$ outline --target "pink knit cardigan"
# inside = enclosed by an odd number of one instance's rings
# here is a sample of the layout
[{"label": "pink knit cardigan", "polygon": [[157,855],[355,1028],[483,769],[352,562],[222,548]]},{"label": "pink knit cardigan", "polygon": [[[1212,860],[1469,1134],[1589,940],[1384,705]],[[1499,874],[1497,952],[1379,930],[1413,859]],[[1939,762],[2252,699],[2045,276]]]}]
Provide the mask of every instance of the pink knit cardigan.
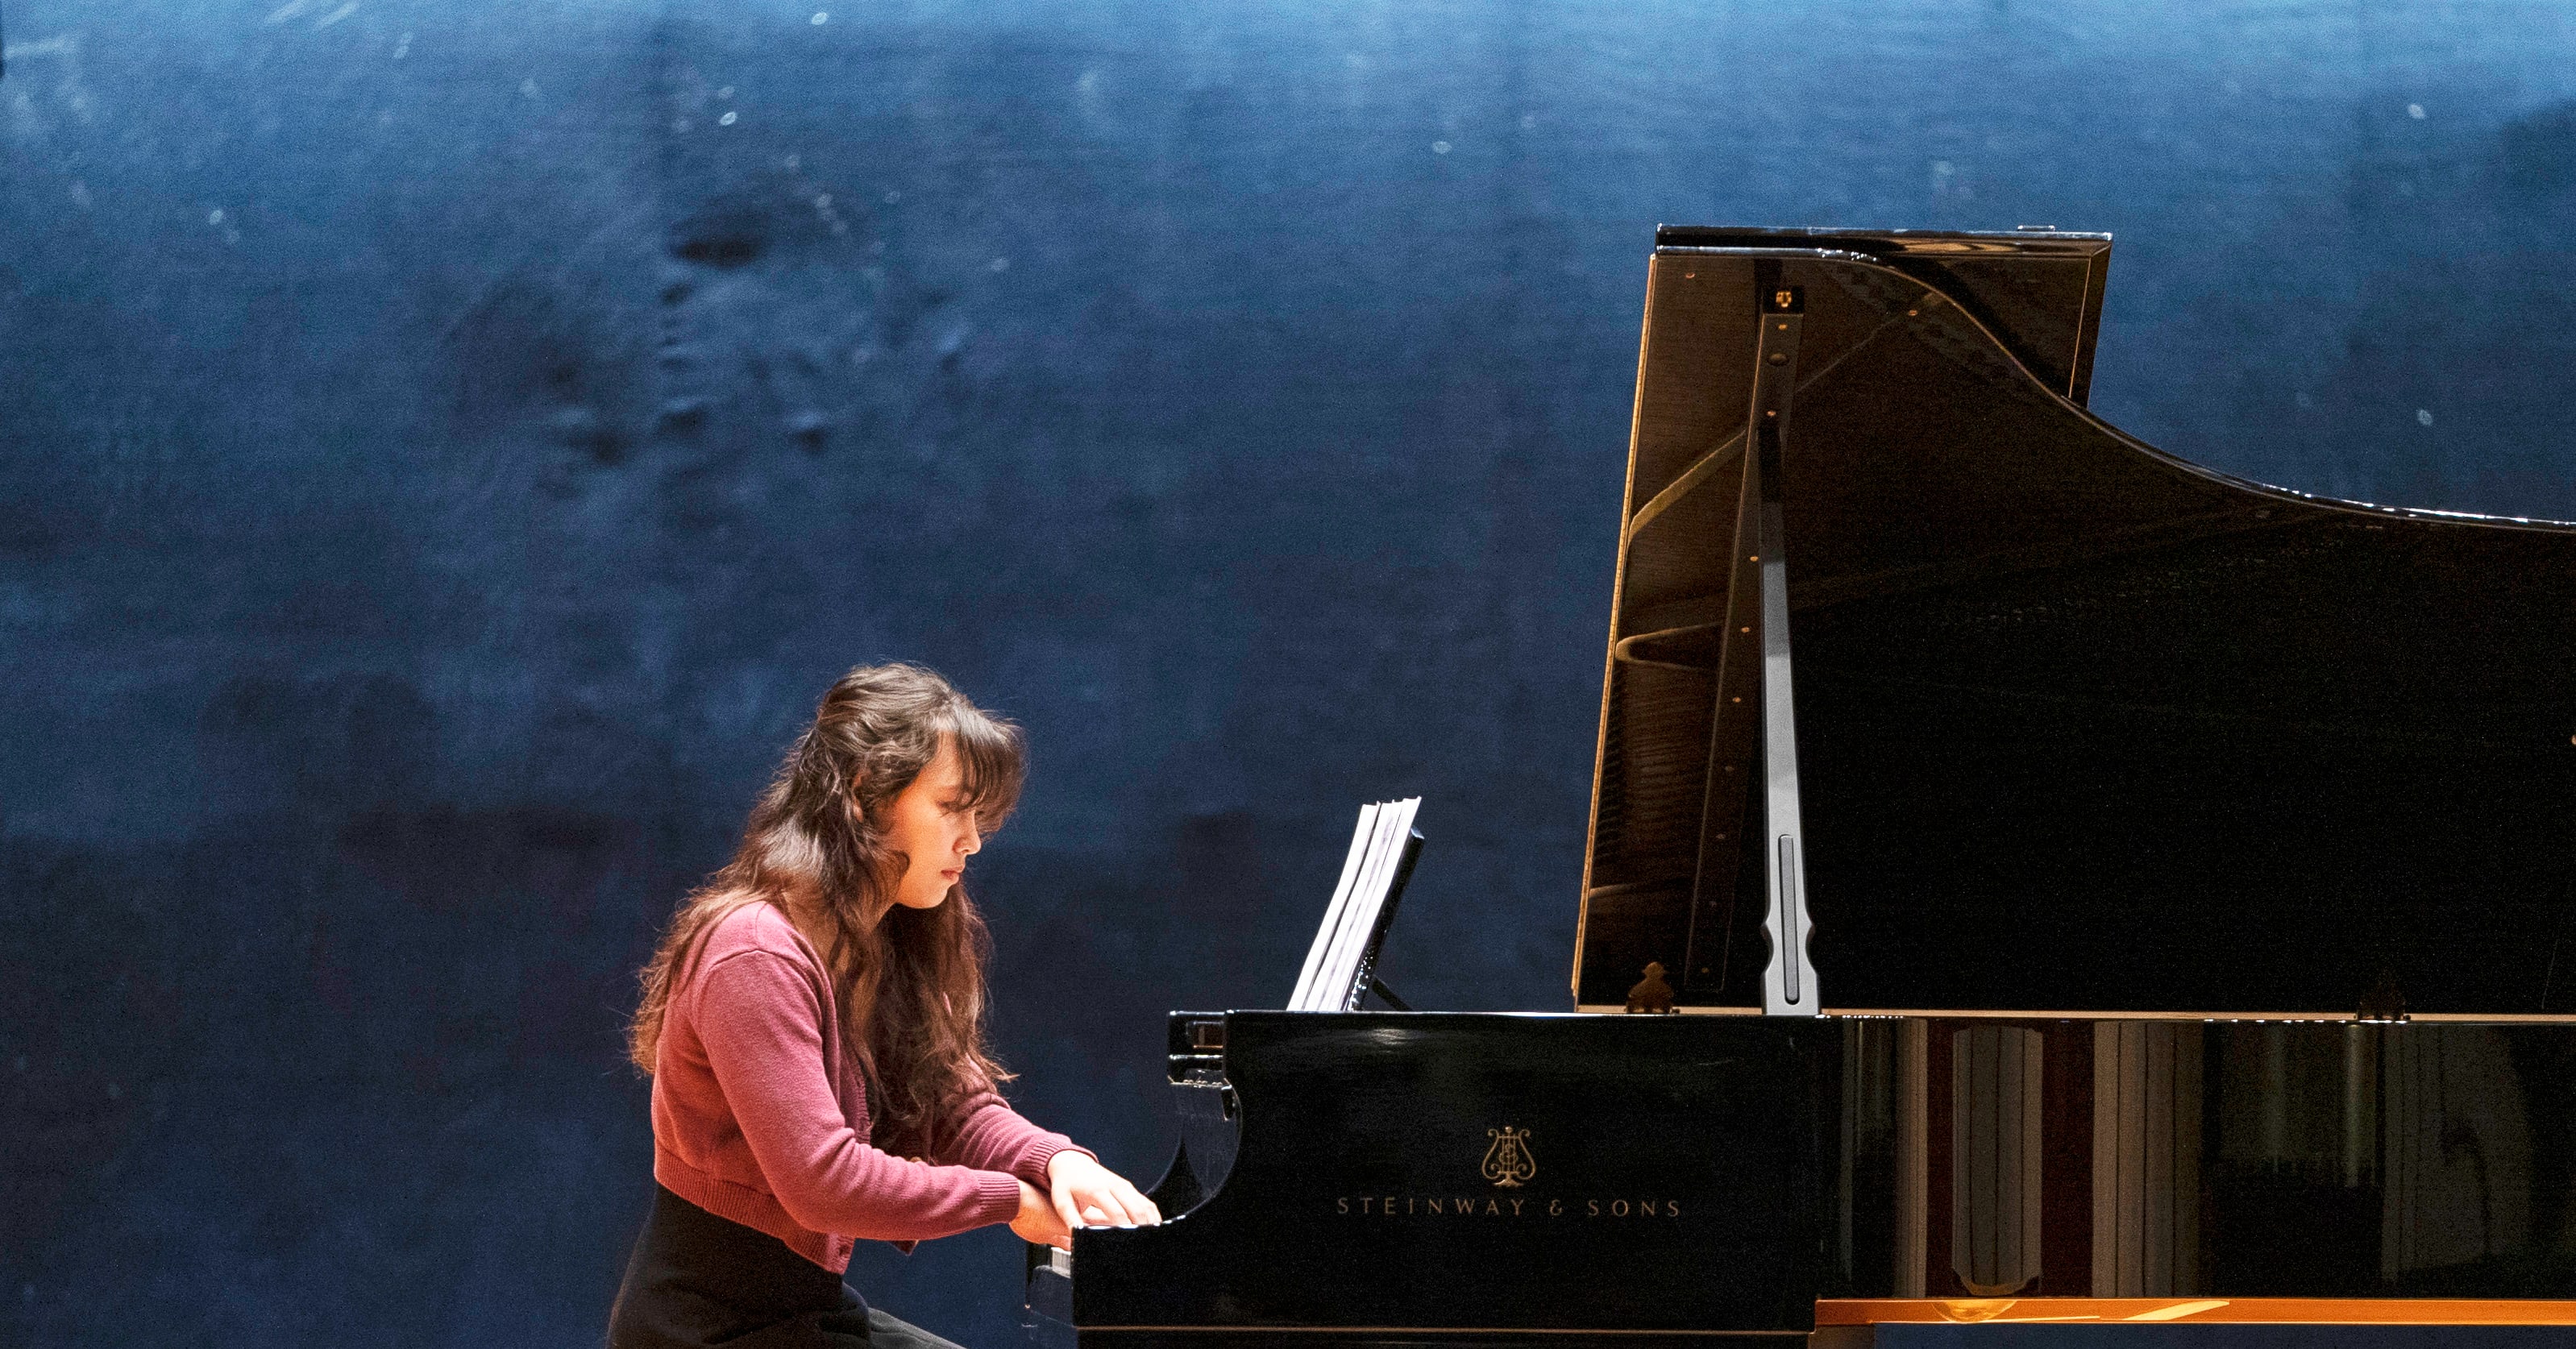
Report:
[{"label": "pink knit cardigan", "polygon": [[844,1051],[831,981],[820,958],[778,909],[757,902],[721,918],[671,994],[658,1048],[652,1095],[656,1178],[663,1186],[702,1209],[777,1237],[807,1260],[836,1273],[848,1268],[856,1238],[881,1239],[905,1245],[1012,1219],[1019,1210],[1018,1180],[1048,1189],[1047,1163],[1072,1142],[1029,1123],[988,1090],[965,1101],[938,1132],[938,1145],[927,1161],[899,1157],[871,1146],[864,1076]]}]

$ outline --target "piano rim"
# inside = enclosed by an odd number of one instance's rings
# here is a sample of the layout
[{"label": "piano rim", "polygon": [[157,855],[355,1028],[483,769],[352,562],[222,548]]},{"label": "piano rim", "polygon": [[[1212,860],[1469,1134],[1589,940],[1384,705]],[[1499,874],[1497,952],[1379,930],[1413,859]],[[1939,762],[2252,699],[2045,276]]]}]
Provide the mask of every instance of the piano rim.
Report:
[{"label": "piano rim", "polygon": [[[2171,1011],[2011,1009],[1827,1008],[1814,1015],[1823,1019],[2147,1022],[2280,1022],[2345,1023],[2364,1026],[2393,1026],[2415,1024],[2576,1025],[2576,1013],[2517,1013],[2441,1012],[2411,1013],[2395,1018],[2366,1017],[2357,1012],[2321,1011],[2175,1010]],[[1763,1008],[1747,1005],[1677,1005],[1672,1015],[1762,1017]],[[1631,1015],[1622,1004],[1577,1003],[1577,1015]]]}]

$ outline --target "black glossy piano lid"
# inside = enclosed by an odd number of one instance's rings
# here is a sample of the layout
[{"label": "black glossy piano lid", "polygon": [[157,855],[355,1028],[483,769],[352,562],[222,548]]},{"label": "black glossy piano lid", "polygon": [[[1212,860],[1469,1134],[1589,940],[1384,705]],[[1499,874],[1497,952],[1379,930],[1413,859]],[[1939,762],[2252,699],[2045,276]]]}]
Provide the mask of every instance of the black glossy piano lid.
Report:
[{"label": "black glossy piano lid", "polygon": [[2576,1014],[2576,527],[2342,503],[2205,470],[2129,437],[2082,407],[2110,257],[2108,236],[2051,232],[1984,234],[1664,229],[1652,262],[1576,973],[1579,1004],[1619,1004],[1649,959],[1668,967],[1685,1006],[1755,1005],[1763,959],[1756,868],[1708,824],[1751,774],[1723,772],[1743,733],[1713,679],[1734,565],[1759,264],[1802,292],[1805,330],[1781,471],[1813,953],[1827,1008],[2352,1013],[2375,988],[2392,988],[2412,1013]]}]

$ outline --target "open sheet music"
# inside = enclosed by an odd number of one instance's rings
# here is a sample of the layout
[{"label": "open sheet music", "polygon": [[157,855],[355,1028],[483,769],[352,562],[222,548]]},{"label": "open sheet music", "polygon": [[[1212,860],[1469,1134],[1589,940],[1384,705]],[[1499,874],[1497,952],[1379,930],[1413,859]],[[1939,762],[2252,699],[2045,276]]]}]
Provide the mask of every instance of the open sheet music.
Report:
[{"label": "open sheet music", "polygon": [[1419,849],[1421,835],[1411,829],[1421,798],[1363,805],[1339,880],[1286,1009],[1294,1011],[1346,1011],[1356,1009],[1372,981],[1374,959]]}]

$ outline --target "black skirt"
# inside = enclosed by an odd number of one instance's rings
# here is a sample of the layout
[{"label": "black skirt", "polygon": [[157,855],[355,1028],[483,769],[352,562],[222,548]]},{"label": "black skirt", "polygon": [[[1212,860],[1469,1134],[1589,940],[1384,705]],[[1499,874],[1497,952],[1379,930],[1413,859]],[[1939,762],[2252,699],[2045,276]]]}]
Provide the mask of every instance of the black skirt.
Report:
[{"label": "black skirt", "polygon": [[836,1274],[811,1263],[775,1237],[705,1211],[657,1184],[652,1210],[634,1248],[609,1322],[608,1349],[867,1349],[958,1349],[951,1343],[871,1308]]}]

